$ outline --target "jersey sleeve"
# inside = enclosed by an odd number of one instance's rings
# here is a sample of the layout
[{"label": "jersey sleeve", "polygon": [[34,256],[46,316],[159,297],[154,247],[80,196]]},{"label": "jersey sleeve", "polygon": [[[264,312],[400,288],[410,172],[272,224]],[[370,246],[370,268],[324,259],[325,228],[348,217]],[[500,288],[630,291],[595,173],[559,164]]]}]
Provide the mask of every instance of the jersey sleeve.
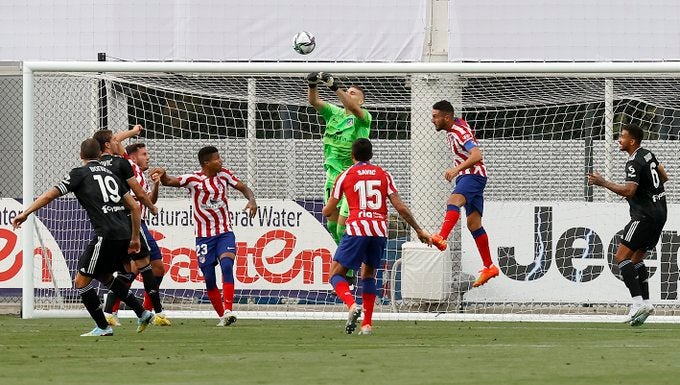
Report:
[{"label": "jersey sleeve", "polygon": [[81,173],[79,168],[75,168],[70,171],[68,175],[63,178],[55,187],[59,190],[61,196],[65,195],[78,189],[83,179],[83,174]]},{"label": "jersey sleeve", "polygon": [[389,172],[385,171],[385,173],[387,184],[386,188],[387,196],[391,195],[398,192],[392,176]]},{"label": "jersey sleeve", "polygon": [[625,182],[630,182],[638,184],[640,183],[642,173],[644,170],[643,164],[634,160],[629,160],[626,164],[626,175]]},{"label": "jersey sleeve", "polygon": [[368,138],[370,134],[370,129],[372,121],[372,116],[368,110],[361,108],[364,113],[364,119],[357,119],[356,126],[357,134],[357,138]]},{"label": "jersey sleeve", "polygon": [[349,171],[351,167],[340,174],[336,179],[333,186],[331,196],[332,197],[338,200],[342,198],[343,194],[343,183],[345,180]]},{"label": "jersey sleeve", "polygon": [[230,186],[235,187],[238,183],[240,181],[230,170],[223,168],[220,172],[220,178],[221,178],[225,179]]},{"label": "jersey sleeve", "polygon": [[180,187],[190,188],[195,184],[198,182],[198,177],[194,174],[184,174],[177,177]]}]

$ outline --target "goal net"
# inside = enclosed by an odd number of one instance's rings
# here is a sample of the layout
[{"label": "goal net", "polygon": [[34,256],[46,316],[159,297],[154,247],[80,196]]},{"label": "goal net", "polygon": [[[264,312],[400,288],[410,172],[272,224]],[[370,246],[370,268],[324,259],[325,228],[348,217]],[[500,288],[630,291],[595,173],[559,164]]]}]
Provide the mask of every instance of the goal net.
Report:
[{"label": "goal net", "polygon": [[[252,221],[241,211],[246,202],[238,191],[231,191],[229,208],[237,241],[235,311],[260,317],[341,318],[346,312],[327,280],[335,246],[322,217],[324,174],[322,148],[324,121],[308,103],[305,76],[311,69],[334,71],[344,85],[359,84],[367,90],[365,107],[373,117],[370,137],[375,147],[373,162],[392,172],[402,200],[406,201],[423,228],[438,233],[452,186],[442,176],[453,160],[442,133],[436,132],[430,120],[432,103],[447,98],[475,130],[489,171],[483,220],[490,242],[492,259],[502,273],[478,289],[471,286],[483,264],[463,217],[453,232],[445,253],[413,243],[418,240],[391,208],[387,246],[378,274],[376,318],[525,319],[537,318],[619,320],[631,300],[613,259],[619,237],[628,219],[628,204],[605,190],[588,186],[585,173],[595,171],[621,183],[626,159],[615,142],[622,124],[639,124],[648,134],[643,146],[653,151],[671,175],[668,184],[669,219],[656,249],[647,255],[651,301],[657,305],[656,320],[674,320],[678,290],[679,213],[674,193],[680,168],[680,80],[675,74],[619,73],[518,73],[509,66],[501,73],[484,73],[482,65],[472,71],[457,71],[455,65],[427,73],[427,67],[409,66],[409,71],[385,72],[378,65],[301,64],[294,68],[260,63],[250,74],[245,66],[186,64],[182,67],[152,63],[150,71],[141,63],[107,63],[105,68],[93,64],[88,68],[35,69],[25,80],[27,131],[33,140],[24,175],[33,198],[52,186],[72,168],[79,165],[78,144],[100,127],[120,131],[141,123],[145,130],[131,142],[144,141],[151,155],[151,167],[165,167],[172,176],[199,170],[197,150],[210,144],[219,148],[226,167],[254,190],[260,209]],[[34,253],[31,278],[24,281],[33,297],[24,299],[24,315],[73,314],[83,308],[72,284],[77,258],[93,235],[85,214],[72,195],[63,197],[38,212],[35,225],[26,226],[24,248]],[[166,274],[161,285],[162,299],[171,316],[213,316],[194,250],[193,211],[185,189],[160,188],[159,215],[146,220],[161,248]],[[321,98],[339,106],[335,95],[320,85]],[[139,281],[133,287],[141,294]]]}]

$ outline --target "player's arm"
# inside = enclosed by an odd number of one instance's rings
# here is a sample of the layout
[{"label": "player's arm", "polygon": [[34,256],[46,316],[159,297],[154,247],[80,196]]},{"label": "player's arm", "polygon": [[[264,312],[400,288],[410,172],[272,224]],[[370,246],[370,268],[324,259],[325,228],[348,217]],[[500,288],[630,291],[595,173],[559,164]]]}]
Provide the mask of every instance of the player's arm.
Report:
[{"label": "player's arm", "polygon": [[320,79],[319,72],[311,72],[306,78],[308,85],[308,100],[310,104],[319,112],[324,106],[325,102],[320,98],[317,86],[321,81]]},{"label": "player's arm", "polygon": [[136,199],[149,209],[152,215],[157,215],[158,211],[157,207],[154,204],[147,194],[136,179],[137,178],[131,177],[126,181],[135,195]]},{"label": "player's arm", "polygon": [[136,124],[132,129],[119,132],[115,133],[113,137],[118,140],[116,145],[112,146],[113,153],[122,156],[126,154],[125,147],[121,144],[125,140],[135,136],[138,136],[143,129],[142,125]]},{"label": "player's arm", "polygon": [[472,167],[481,161],[483,161],[483,156],[481,151],[479,147],[475,145],[473,141],[471,140],[465,143],[466,148],[471,147],[468,149],[470,156],[466,160],[454,168],[450,168],[445,171],[445,177],[448,182],[452,181],[460,172]]},{"label": "player's arm", "polygon": [[247,205],[245,206],[244,211],[249,211],[249,215],[252,219],[254,217],[257,211],[257,205],[255,197],[253,192],[247,185],[240,181],[235,184],[234,186],[235,189],[239,190],[248,201]]},{"label": "player's arm", "polygon": [[130,210],[131,226],[131,238],[130,243],[128,247],[128,253],[136,253],[140,251],[141,246],[139,237],[141,225],[141,213],[139,207],[136,203],[135,199],[127,192],[123,197],[123,204]]},{"label": "player's arm", "polygon": [[18,215],[12,220],[12,225],[14,230],[20,228],[21,224],[25,222],[30,214],[36,211],[45,206],[54,200],[62,195],[60,191],[55,187],[54,187],[46,191],[33,202],[29,206],[28,208]]},{"label": "player's arm", "polygon": [[392,204],[399,214],[416,232],[420,241],[432,246],[431,236],[428,232],[424,230],[419,226],[410,210],[406,204],[402,201],[397,192],[395,192],[387,196]]},{"label": "player's arm", "polygon": [[338,211],[338,209],[339,199],[331,196],[328,200],[325,206],[324,206],[322,210],[322,214],[326,217],[332,217],[334,213]]},{"label": "player's arm", "polygon": [[151,193],[150,191],[149,197],[152,203],[155,204],[157,203],[158,199],[160,180],[152,180],[153,183]]},{"label": "player's arm", "polygon": [[176,177],[170,176],[167,174],[165,169],[159,168],[154,168],[149,173],[151,178],[154,183],[160,182],[162,185],[166,186],[177,187],[181,187],[180,180]]},{"label": "player's arm", "polygon": [[667,172],[663,166],[661,165],[660,164],[657,168],[657,172],[658,171],[661,183],[666,183],[669,179]]},{"label": "player's arm", "polygon": [[635,194],[638,187],[638,184],[634,182],[627,182],[623,184],[618,184],[612,181],[607,180],[600,174],[596,172],[587,174],[589,184],[600,186],[603,187],[617,194],[626,198],[632,198]]},{"label": "player's arm", "polygon": [[344,108],[345,108],[362,121],[366,119],[366,114],[359,104],[350,97],[339,82],[335,79],[332,74],[328,73],[321,72],[320,74],[321,80],[329,89],[335,92],[342,104]]}]

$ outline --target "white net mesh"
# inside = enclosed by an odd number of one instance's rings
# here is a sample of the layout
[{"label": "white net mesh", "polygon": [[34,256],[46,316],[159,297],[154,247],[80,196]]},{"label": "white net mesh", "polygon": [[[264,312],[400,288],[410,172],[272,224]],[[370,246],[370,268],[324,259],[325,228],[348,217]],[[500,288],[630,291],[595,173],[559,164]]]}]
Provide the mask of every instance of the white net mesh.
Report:
[{"label": "white net mesh", "polygon": [[[654,152],[669,172],[669,220],[656,252],[649,256],[651,300],[660,306],[656,314],[674,314],[678,275],[677,252],[680,246],[674,214],[680,146],[680,80],[674,77],[521,76],[408,74],[341,74],[342,84],[359,84],[366,89],[366,107],[374,117],[371,131],[376,163],[392,172],[403,200],[409,204],[423,228],[438,232],[451,186],[441,176],[452,160],[443,135],[435,132],[430,120],[432,103],[447,98],[475,130],[490,174],[485,193],[484,225],[489,236],[492,257],[502,274],[479,289],[470,286],[482,264],[465,222],[457,226],[444,254],[408,246],[402,255],[402,244],[415,238],[393,214],[387,248],[378,275],[378,313],[517,314],[621,314],[630,298],[613,262],[617,234],[628,220],[626,203],[586,184],[585,172],[596,170],[621,182],[625,160],[613,140],[623,123],[642,125],[650,137],[642,144]],[[252,188],[260,202],[261,212],[252,224],[238,214],[245,203],[237,191],[231,195],[238,249],[236,268],[236,310],[300,312],[319,315],[344,311],[328,284],[328,268],[335,245],[320,223],[324,180],[322,149],[323,120],[307,102],[304,75],[251,74],[89,73],[36,75],[35,90],[35,191],[40,194],[78,163],[78,143],[104,125],[116,132],[141,123],[146,130],[135,141],[145,142],[152,156],[151,166],[165,167],[172,176],[198,170],[197,149],[210,144],[219,148],[225,165]],[[195,258],[189,201],[183,189],[162,188],[158,205],[164,211],[148,223],[158,237],[167,271],[161,289],[167,309],[211,314]],[[55,277],[72,275],[76,259],[91,237],[83,212],[70,196],[40,211],[43,242],[54,240],[60,252],[51,249]],[[48,278],[36,286],[36,310],[81,308],[70,281],[61,280],[58,291]],[[321,98],[339,105],[334,95],[321,87]]]}]

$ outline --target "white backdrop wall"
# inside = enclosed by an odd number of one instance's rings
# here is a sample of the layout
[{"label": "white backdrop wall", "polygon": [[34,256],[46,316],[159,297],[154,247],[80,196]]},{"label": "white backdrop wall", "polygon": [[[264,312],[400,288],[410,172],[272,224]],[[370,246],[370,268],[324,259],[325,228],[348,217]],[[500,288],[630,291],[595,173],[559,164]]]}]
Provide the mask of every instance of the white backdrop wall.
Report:
[{"label": "white backdrop wall", "polygon": [[449,30],[448,55],[449,61],[655,61],[680,59],[680,3],[676,0],[505,0],[449,0]]},{"label": "white backdrop wall", "polygon": [[[66,0],[1,0],[0,5],[0,61],[45,60],[96,60],[98,51],[126,60],[227,61],[239,60],[276,61],[306,60],[315,61],[419,61],[422,56],[426,27],[426,0],[345,0],[339,3],[331,0],[302,1],[286,0]],[[316,36],[318,48],[311,54],[303,57],[292,50],[292,38],[299,30],[307,30]]]}]

